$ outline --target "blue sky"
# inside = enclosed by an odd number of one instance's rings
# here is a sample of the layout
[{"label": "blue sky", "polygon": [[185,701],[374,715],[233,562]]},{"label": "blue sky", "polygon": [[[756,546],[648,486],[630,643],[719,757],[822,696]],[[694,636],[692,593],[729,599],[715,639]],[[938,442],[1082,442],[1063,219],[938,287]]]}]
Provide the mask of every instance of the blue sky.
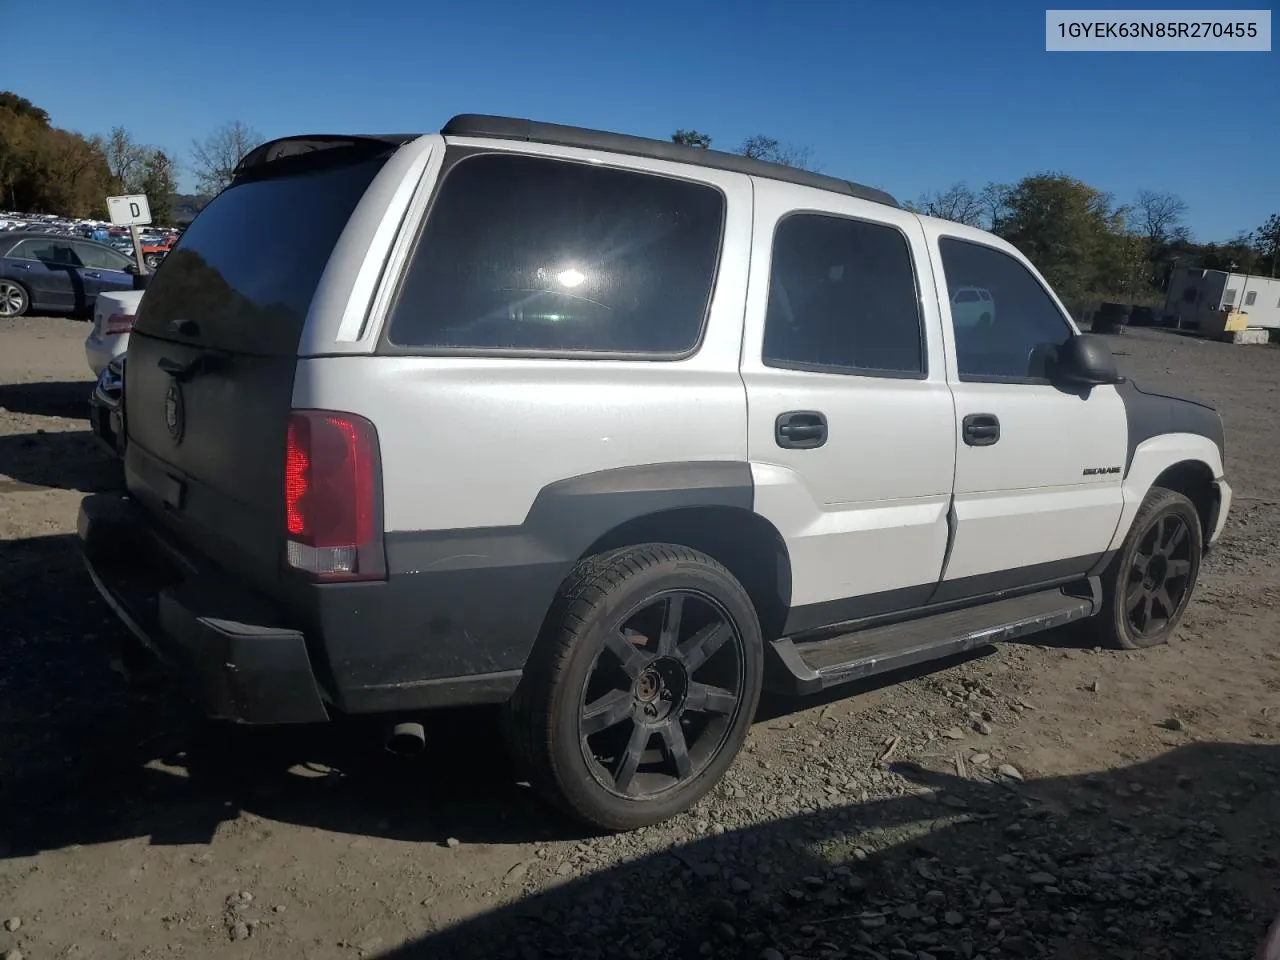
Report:
[{"label": "blue sky", "polygon": [[[1280,52],[1262,53],[1045,53],[1043,5],[1024,3],[860,3],[855,0],[579,2],[394,2],[390,0],[224,0],[215,4],[176,0],[144,6],[65,0],[57,16],[82,39],[72,55],[65,30],[49,31],[49,12],[40,4],[4,4],[6,34],[43,40],[6,44],[0,87],[9,87],[49,111],[55,124],[91,134],[118,124],[185,159],[192,142],[228,120],[241,119],[266,137],[305,132],[407,132],[435,130],[455,112],[501,113],[666,138],[677,127],[698,128],[727,150],[756,132],[810,147],[823,171],[885,188],[903,200],[963,180],[975,186],[1044,171],[1065,172],[1128,201],[1141,188],[1175,191],[1190,205],[1188,223],[1199,240],[1227,239],[1280,209]],[[138,81],[128,71],[130,49],[138,51]]]}]

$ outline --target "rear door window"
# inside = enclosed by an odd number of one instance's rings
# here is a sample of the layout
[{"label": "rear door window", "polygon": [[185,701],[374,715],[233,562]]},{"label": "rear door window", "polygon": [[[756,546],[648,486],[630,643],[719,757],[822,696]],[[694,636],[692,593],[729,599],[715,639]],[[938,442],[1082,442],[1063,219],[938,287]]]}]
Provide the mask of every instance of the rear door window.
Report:
[{"label": "rear door window", "polygon": [[211,201],[188,228],[149,283],[136,333],[234,352],[263,355],[295,354],[312,297],[335,245],[350,216],[385,160],[381,159],[308,168],[231,185]]},{"label": "rear door window", "polygon": [[692,351],[700,340],[714,281],[724,220],[724,196],[712,186],[642,172],[519,154],[485,153],[462,157],[445,175],[406,273],[386,331],[389,349],[407,352],[533,352],[557,355],[639,355],[674,358]]},{"label": "rear door window", "polygon": [[769,367],[871,376],[924,377],[926,356],[914,268],[907,239],[896,227],[820,213],[793,213],[782,219],[775,232],[762,360]]}]

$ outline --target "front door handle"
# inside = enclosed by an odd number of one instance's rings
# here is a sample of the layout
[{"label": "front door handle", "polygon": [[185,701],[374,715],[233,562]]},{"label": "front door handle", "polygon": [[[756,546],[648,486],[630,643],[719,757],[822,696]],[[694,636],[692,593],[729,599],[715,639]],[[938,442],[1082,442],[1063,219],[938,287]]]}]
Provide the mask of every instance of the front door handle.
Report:
[{"label": "front door handle", "polygon": [[993,414],[981,413],[966,415],[962,422],[962,434],[965,444],[972,446],[986,446],[995,444],[1000,439],[1000,424],[998,418]]},{"label": "front door handle", "polygon": [[816,411],[793,411],[778,415],[775,424],[775,439],[778,447],[790,449],[810,449],[820,447],[825,444],[828,436],[828,425],[824,414]]}]

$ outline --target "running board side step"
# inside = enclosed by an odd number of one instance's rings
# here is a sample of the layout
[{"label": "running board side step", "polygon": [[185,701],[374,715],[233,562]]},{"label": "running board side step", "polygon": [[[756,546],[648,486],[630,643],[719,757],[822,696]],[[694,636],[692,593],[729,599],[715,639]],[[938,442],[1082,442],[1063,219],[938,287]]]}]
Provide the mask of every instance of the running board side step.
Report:
[{"label": "running board side step", "polygon": [[1058,588],[880,626],[874,626],[816,641],[797,641],[785,637],[772,642],[767,686],[776,692],[805,696],[870,676],[957,654],[974,648],[1033,634],[1092,616],[1102,609],[1101,581],[1094,576],[1087,581],[1091,596],[1076,596]]}]

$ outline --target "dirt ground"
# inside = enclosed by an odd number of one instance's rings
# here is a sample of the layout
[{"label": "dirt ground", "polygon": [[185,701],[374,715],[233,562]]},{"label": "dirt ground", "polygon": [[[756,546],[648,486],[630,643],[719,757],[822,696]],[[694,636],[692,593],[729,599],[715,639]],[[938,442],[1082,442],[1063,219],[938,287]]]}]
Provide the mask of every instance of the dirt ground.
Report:
[{"label": "dirt ground", "polygon": [[1085,631],[1060,632],[808,702],[767,702],[731,775],[689,816],[624,837],[593,837],[547,810],[511,774],[490,712],[455,712],[429,718],[427,754],[409,761],[382,753],[375,726],[353,722],[300,730],[223,729],[198,721],[170,688],[129,689],[111,663],[117,627],[95,595],[74,551],[78,499],[115,481],[114,465],[92,445],[83,416],[90,381],[82,350],[84,323],[31,317],[0,329],[0,956],[21,958],[260,957],[729,957],[760,958],[1248,957],[1280,904],[1280,348],[1220,345],[1148,330],[1112,338],[1126,373],[1172,380],[1220,405],[1227,426],[1227,469],[1237,497],[1223,543],[1206,563],[1196,598],[1174,643],[1139,655],[1095,649]]}]

